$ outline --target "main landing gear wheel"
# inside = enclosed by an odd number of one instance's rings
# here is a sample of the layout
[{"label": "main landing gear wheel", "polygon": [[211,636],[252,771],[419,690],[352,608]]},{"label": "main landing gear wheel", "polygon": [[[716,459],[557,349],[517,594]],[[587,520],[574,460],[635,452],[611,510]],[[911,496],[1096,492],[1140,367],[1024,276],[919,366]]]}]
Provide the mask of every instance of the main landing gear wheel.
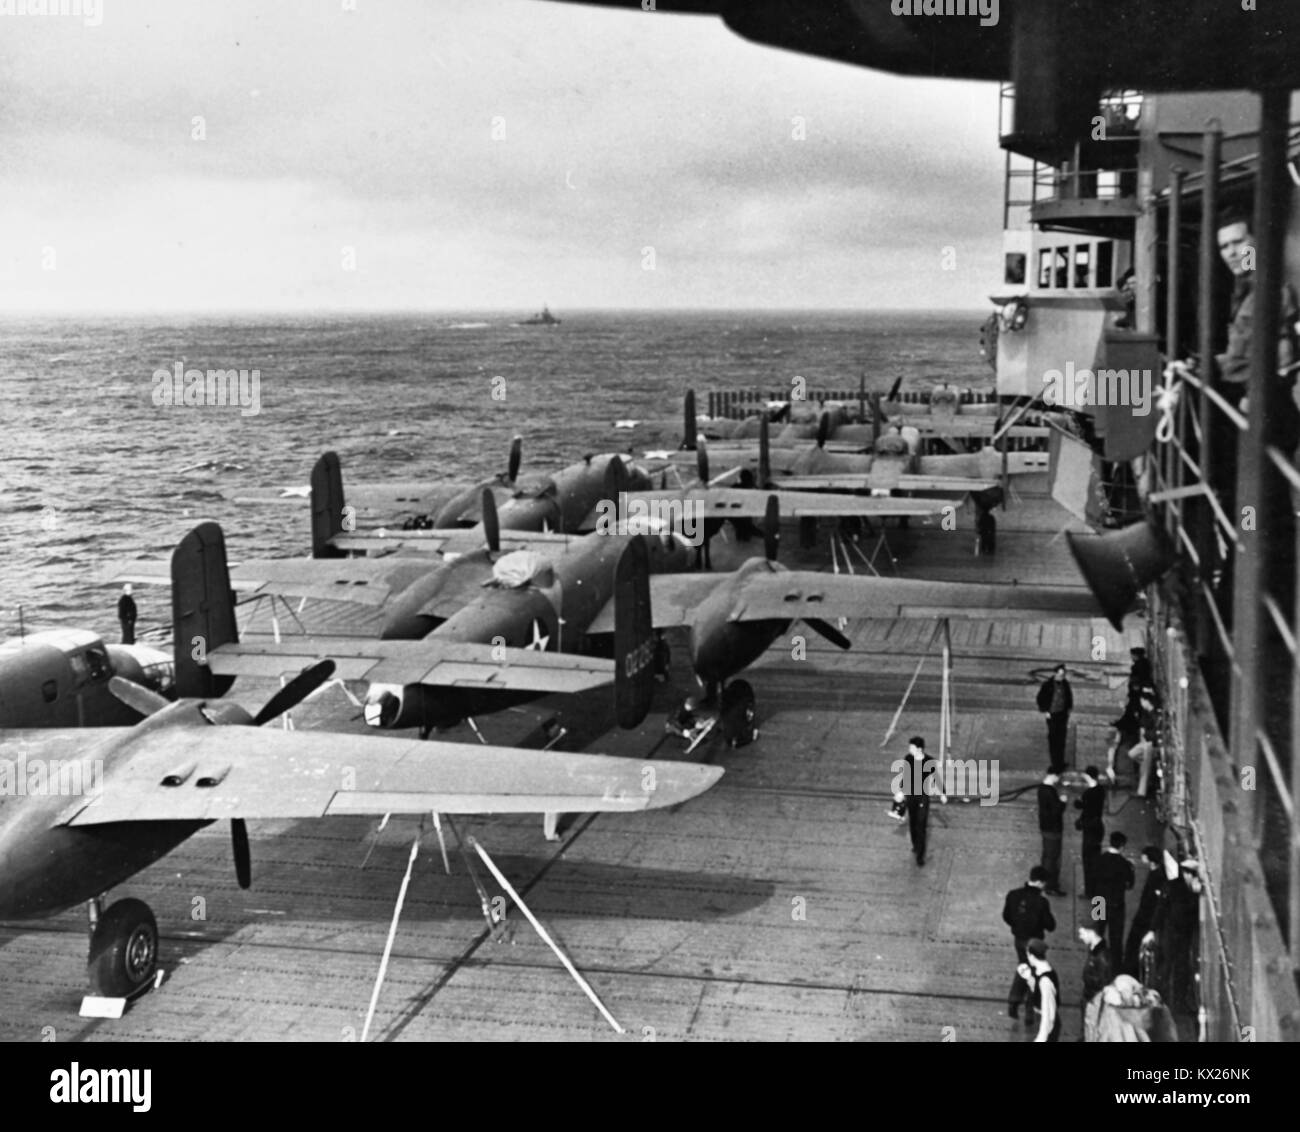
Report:
[{"label": "main landing gear wheel", "polygon": [[146,904],[138,899],[128,898],[114,903],[100,918],[91,938],[88,971],[92,992],[105,997],[116,998],[130,997],[153,979],[158,959],[158,932],[154,915]]},{"label": "main landing gear wheel", "polygon": [[722,727],[723,738],[729,747],[744,746],[758,736],[754,725],[756,717],[756,697],[751,685],[746,680],[735,680],[726,686],[722,693],[719,704],[719,717]]}]

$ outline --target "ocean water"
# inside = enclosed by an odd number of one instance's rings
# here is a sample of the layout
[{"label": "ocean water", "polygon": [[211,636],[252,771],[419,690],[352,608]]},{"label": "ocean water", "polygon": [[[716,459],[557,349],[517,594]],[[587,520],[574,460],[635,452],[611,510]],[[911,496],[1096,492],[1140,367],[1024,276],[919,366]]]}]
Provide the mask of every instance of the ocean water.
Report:
[{"label": "ocean water", "polygon": [[[525,472],[549,471],[592,452],[676,445],[684,390],[695,387],[703,414],[708,389],[785,389],[800,375],[812,390],[853,388],[865,372],[868,390],[886,390],[900,374],[907,388],[925,389],[940,381],[987,390],[992,374],[977,352],[980,314],[716,312],[556,312],[564,321],[558,328],[516,327],[517,313],[219,318],[7,318],[0,327],[0,640],[18,634],[18,606],[28,630],[65,626],[97,629],[116,640],[116,589],[101,582],[106,563],[125,558],[164,557],[193,524],[211,518],[223,524],[232,558],[308,553],[307,503],[247,502],[247,495],[305,482],[319,453],[334,448],[343,460],[344,483],[393,479],[472,480],[503,470],[511,436],[523,434]],[[156,404],[155,371],[173,371],[178,361],[188,368],[258,370],[258,413],[235,407]],[[169,635],[169,600],[164,590],[137,591],[142,636],[163,639]],[[645,422],[632,432],[612,428],[624,417]]]}]

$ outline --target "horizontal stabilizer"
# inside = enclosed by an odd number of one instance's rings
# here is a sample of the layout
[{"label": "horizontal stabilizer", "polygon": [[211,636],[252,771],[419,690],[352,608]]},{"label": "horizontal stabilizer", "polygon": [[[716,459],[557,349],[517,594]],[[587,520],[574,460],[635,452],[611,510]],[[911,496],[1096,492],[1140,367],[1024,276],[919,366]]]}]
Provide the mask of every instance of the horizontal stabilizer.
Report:
[{"label": "horizontal stabilizer", "polygon": [[607,659],[475,643],[446,641],[433,636],[422,640],[372,640],[363,638],[285,637],[279,643],[269,639],[247,640],[218,650],[208,658],[215,673],[274,678],[296,672],[315,660],[334,659],[339,679],[362,680],[372,683],[526,691],[540,694],[575,693],[607,685],[614,680],[614,663]]}]

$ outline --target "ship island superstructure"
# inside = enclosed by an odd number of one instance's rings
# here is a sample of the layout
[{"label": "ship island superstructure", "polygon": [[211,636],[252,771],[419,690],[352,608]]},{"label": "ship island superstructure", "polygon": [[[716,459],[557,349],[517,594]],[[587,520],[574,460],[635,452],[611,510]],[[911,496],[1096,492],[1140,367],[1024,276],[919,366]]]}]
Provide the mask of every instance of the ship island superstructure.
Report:
[{"label": "ship island superstructure", "polygon": [[[1017,130],[1014,85],[1006,84],[1000,138],[1006,154],[1004,275],[995,293],[997,391],[1008,405],[1041,401],[1049,387],[1090,393],[1063,407],[1079,427],[1053,438],[1056,495],[1071,495],[1107,535],[1115,560],[1099,567],[1119,577],[1135,558],[1171,556],[1173,568],[1148,588],[1147,644],[1159,684],[1163,807],[1175,856],[1194,861],[1202,884],[1196,1002],[1203,1041],[1295,1040],[1300,1028],[1295,972],[1300,968],[1300,831],[1295,804],[1300,697],[1297,655],[1295,500],[1300,499],[1287,340],[1295,341],[1294,307],[1284,319],[1283,290],[1300,282],[1300,223],[1290,205],[1300,144],[1300,105],[1287,90],[1157,93],[1105,90],[1084,130]],[[1224,358],[1233,308],[1233,279],[1221,258],[1218,234],[1233,207],[1253,218],[1255,315],[1245,399],[1227,381]]]}]

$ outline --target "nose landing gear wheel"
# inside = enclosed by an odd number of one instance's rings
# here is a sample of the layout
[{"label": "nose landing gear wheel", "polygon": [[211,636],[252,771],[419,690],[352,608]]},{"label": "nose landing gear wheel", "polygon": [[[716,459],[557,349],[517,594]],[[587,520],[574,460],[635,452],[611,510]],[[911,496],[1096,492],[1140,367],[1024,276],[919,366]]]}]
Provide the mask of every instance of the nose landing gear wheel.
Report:
[{"label": "nose landing gear wheel", "polygon": [[128,898],[114,903],[100,918],[91,939],[88,968],[89,981],[93,993],[110,998],[130,997],[153,979],[158,959],[158,933],[155,918],[148,906],[138,899]]}]

